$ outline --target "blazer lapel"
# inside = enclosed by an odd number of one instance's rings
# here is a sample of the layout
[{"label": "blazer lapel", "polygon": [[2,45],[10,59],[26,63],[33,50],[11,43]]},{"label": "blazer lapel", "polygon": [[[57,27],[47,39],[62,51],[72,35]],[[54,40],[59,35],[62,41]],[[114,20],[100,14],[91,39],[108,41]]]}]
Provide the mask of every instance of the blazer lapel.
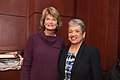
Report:
[{"label": "blazer lapel", "polygon": [[84,52],[83,51],[83,50],[85,46],[85,44],[82,44],[77,54],[74,64],[72,68],[72,72],[71,70],[72,74],[76,68],[77,64],[80,60],[82,58],[80,58]]}]

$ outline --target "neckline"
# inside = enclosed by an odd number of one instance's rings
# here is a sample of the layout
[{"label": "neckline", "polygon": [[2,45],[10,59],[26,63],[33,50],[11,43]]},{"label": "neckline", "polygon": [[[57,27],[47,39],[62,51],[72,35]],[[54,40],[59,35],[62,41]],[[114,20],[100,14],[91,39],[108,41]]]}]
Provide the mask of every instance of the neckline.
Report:
[{"label": "neckline", "polygon": [[48,45],[51,46],[56,42],[57,38],[57,36],[46,36],[43,30],[40,31],[40,36],[43,42],[44,42]]},{"label": "neckline", "polygon": [[68,52],[68,56],[69,54],[75,56],[76,58],[77,52],[75,53]]}]

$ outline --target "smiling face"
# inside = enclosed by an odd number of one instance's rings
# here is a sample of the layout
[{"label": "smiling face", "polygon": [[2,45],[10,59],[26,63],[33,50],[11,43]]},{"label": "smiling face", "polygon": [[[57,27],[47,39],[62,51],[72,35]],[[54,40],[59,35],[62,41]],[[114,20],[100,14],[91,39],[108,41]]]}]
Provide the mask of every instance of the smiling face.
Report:
[{"label": "smiling face", "polygon": [[44,26],[45,26],[45,30],[52,31],[53,31],[57,28],[58,24],[57,23],[57,19],[52,16],[53,15],[48,14],[45,19]]},{"label": "smiling face", "polygon": [[84,38],[85,38],[85,31],[83,34],[81,27],[82,26],[77,25],[79,26],[69,26],[68,31],[68,36],[69,40],[71,43],[72,44],[78,44],[82,43]]}]

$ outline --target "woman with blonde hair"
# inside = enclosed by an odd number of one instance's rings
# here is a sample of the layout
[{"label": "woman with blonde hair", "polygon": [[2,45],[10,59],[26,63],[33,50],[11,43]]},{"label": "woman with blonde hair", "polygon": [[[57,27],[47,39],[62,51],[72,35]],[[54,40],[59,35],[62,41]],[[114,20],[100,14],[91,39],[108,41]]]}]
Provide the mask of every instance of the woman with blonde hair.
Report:
[{"label": "woman with blonde hair", "polygon": [[24,57],[22,69],[21,76],[21,80],[59,80],[58,77],[59,77],[58,72],[58,60],[60,51],[63,44],[63,40],[59,37],[56,34],[56,33],[58,29],[61,25],[62,22],[58,11],[53,7],[48,7],[43,10],[41,20],[40,18],[40,22],[42,29],[37,33],[36,33],[28,39],[27,45],[24,53]]}]

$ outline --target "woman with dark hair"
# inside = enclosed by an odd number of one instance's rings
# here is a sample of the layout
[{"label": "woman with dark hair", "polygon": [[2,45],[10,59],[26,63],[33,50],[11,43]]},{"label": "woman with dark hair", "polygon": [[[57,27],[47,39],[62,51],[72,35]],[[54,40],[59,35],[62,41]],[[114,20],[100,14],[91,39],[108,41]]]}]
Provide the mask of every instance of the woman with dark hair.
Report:
[{"label": "woman with dark hair", "polygon": [[100,57],[98,50],[98,49],[92,46],[86,45],[84,41],[85,39],[86,29],[85,25],[83,21],[79,19],[73,19],[69,21],[68,28],[68,38],[71,44],[67,46],[62,48],[60,57],[59,62],[59,68],[60,76],[60,80],[102,80],[101,68]]}]

